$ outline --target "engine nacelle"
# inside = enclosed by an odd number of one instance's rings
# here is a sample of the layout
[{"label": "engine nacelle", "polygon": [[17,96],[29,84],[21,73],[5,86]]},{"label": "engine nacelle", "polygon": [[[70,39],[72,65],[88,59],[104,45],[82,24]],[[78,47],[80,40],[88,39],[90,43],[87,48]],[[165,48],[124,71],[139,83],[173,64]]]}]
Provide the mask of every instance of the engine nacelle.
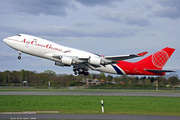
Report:
[{"label": "engine nacelle", "polygon": [[65,66],[63,63],[59,62],[55,62],[55,65],[63,67]]},{"label": "engine nacelle", "polygon": [[72,58],[64,56],[61,57],[61,62],[62,64],[71,66],[72,65],[77,64],[77,62],[72,59]]},{"label": "engine nacelle", "polygon": [[55,65],[63,67],[65,66],[70,67],[70,65],[67,65],[60,62],[55,62]]},{"label": "engine nacelle", "polygon": [[67,57],[63,56],[61,59],[61,63],[69,65],[71,65],[72,61],[72,58]]},{"label": "engine nacelle", "polygon": [[88,63],[92,64],[93,65],[99,66],[102,65],[106,65],[107,63],[99,58],[95,57],[93,57],[91,56],[88,61]]}]

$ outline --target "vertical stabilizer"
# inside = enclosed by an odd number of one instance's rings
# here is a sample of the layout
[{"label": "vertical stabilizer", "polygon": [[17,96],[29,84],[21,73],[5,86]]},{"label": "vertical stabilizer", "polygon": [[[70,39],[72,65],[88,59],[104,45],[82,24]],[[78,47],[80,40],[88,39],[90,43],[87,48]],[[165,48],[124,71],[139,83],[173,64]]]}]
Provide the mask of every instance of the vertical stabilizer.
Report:
[{"label": "vertical stabilizer", "polygon": [[143,59],[135,63],[146,67],[149,67],[153,69],[159,69],[161,70],[171,56],[172,54],[175,50],[175,49],[167,47],[163,49]]}]

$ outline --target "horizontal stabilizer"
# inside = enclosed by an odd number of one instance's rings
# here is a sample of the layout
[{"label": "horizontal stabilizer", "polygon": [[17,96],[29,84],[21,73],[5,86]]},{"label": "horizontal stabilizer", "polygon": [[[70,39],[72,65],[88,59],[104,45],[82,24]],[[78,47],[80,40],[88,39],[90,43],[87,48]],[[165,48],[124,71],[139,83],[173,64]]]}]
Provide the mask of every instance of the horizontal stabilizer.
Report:
[{"label": "horizontal stabilizer", "polygon": [[177,71],[167,70],[156,70],[148,69],[144,69],[144,70],[155,73],[159,73],[170,72],[175,72]]}]

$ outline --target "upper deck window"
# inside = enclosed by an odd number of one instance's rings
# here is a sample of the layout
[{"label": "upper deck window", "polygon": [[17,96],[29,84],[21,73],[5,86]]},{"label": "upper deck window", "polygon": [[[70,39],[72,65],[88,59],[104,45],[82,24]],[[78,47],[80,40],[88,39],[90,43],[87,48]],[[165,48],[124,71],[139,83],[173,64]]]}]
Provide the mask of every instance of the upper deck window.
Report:
[{"label": "upper deck window", "polygon": [[21,37],[21,35],[19,34],[16,35]]}]

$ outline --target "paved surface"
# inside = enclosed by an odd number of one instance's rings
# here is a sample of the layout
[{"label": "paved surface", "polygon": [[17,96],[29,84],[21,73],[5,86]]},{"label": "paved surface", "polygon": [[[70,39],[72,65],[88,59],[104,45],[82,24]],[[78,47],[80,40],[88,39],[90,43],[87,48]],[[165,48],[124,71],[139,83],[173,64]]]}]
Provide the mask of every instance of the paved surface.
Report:
[{"label": "paved surface", "polygon": [[4,115],[0,114],[0,119],[66,119],[71,120],[76,119],[80,120],[84,119],[95,120],[180,120],[180,116],[160,116],[144,115],[99,115],[101,114],[96,115],[92,114],[93,115],[89,114],[40,114],[24,115],[25,114],[21,115]]},{"label": "paved surface", "polygon": [[19,92],[0,92],[0,95],[87,95],[102,96],[158,96],[173,97],[180,97],[180,93],[164,93],[148,92],[80,92],[74,91],[70,92],[72,91],[55,92],[51,91],[52,92],[44,91],[33,91],[21,92],[17,91]]}]

